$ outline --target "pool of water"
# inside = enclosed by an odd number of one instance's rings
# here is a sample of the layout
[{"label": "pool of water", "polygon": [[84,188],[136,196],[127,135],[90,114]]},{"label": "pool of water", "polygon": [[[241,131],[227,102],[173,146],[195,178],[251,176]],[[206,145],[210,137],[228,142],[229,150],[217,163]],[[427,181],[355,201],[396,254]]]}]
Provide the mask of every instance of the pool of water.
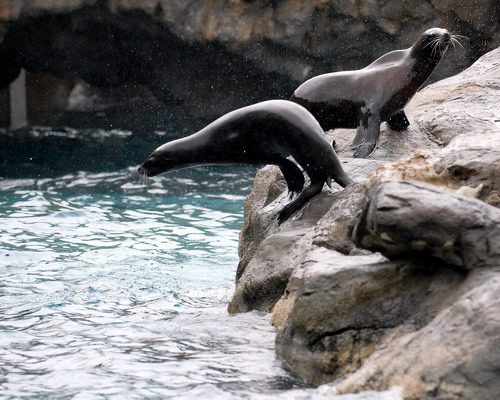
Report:
[{"label": "pool of water", "polygon": [[153,178],[147,186],[141,184],[135,166],[110,172],[73,172],[62,175],[37,177],[36,171],[23,177],[0,178],[0,362],[0,398],[90,399],[99,398],[227,399],[256,398],[282,394],[302,384],[288,374],[274,354],[274,331],[266,314],[254,312],[228,316],[226,307],[234,289],[234,277],[238,261],[237,246],[242,220],[244,199],[251,189],[255,169],[239,167],[190,169]]}]

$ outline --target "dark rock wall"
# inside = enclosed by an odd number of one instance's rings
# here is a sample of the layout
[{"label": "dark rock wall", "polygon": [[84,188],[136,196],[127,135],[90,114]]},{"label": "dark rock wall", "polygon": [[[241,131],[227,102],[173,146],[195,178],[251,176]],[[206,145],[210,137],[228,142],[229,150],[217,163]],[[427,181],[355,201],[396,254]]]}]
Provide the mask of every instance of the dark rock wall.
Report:
[{"label": "dark rock wall", "polygon": [[293,86],[290,80],[275,73],[263,71],[239,56],[233,54],[216,42],[202,43],[187,41],[176,36],[162,25],[155,22],[151,16],[140,10],[132,10],[113,13],[107,7],[93,6],[66,13],[45,14],[34,17],[24,15],[14,22],[5,35],[0,51],[2,58],[2,75],[0,85],[4,87],[14,79],[21,67],[31,72],[44,72],[69,80],[81,79],[97,87],[115,87],[127,84],[145,85],[163,103],[169,105],[183,104],[193,114],[199,116],[214,116],[232,108],[289,92]]},{"label": "dark rock wall", "polygon": [[188,115],[213,118],[240,106],[271,98],[288,98],[299,83],[317,74],[335,70],[361,68],[386,52],[394,49],[409,47],[423,30],[437,25],[469,38],[463,47],[449,52],[433,76],[434,80],[457,73],[469,65],[482,54],[500,44],[500,2],[493,0],[482,0],[460,4],[447,0],[408,0],[399,2],[356,0],[329,1],[321,0],[182,0],[135,0],[86,0],[30,2],[12,0],[0,2],[0,88],[5,88],[21,67],[31,72],[44,72],[72,82],[78,78],[98,87],[119,87],[124,84],[145,86],[164,105],[178,107]]},{"label": "dark rock wall", "polygon": [[452,57],[453,61],[442,73],[441,77],[452,75],[468,66],[481,55],[500,44],[500,4],[491,0],[483,0],[471,2],[455,2],[447,0],[405,0],[394,2],[383,0],[347,0],[335,1],[315,0],[247,1],[223,0],[217,1],[163,1],[165,9],[162,17],[178,36],[200,39],[219,40],[232,49],[245,54],[263,68],[284,71],[295,79],[300,81],[316,74],[339,69],[360,68],[390,50],[409,47],[423,30],[436,26],[446,28],[454,33],[464,35],[470,39],[464,51]]}]

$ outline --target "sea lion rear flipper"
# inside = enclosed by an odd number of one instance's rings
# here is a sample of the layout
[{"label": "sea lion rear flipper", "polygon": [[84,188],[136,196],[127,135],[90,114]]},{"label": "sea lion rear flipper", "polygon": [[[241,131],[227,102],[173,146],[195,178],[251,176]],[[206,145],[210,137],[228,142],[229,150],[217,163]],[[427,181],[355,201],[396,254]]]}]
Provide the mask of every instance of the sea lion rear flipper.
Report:
[{"label": "sea lion rear flipper", "polygon": [[311,183],[311,185],[302,192],[300,194],[295,200],[288,204],[279,212],[278,217],[278,223],[281,224],[302,207],[306,203],[313,197],[320,193],[323,187],[324,183],[322,180],[321,182],[317,182]]},{"label": "sea lion rear flipper", "polygon": [[351,148],[354,152],[353,153],[354,158],[368,158],[373,152],[377,145],[380,132],[380,119],[372,114],[368,111],[363,117],[361,122],[358,128],[357,133],[353,141]]},{"label": "sea lion rear flipper", "polygon": [[403,109],[392,116],[387,120],[387,123],[392,130],[401,131],[407,128],[410,124],[409,120],[408,119]]}]

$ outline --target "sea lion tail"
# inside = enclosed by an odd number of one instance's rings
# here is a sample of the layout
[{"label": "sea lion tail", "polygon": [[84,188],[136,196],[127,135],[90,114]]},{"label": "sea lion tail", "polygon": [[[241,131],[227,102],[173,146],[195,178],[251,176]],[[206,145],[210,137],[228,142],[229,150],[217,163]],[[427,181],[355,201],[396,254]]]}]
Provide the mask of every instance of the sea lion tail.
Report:
[{"label": "sea lion tail", "polygon": [[344,188],[349,185],[354,183],[354,182],[345,172],[341,174],[337,174],[334,178],[335,182],[337,183]]},{"label": "sea lion tail", "polygon": [[331,168],[330,172],[325,179],[325,183],[331,188],[331,183],[332,179],[343,188],[355,182],[347,175],[342,166],[339,160],[335,164],[334,168]]},{"label": "sea lion tail", "polygon": [[[337,183],[344,188],[345,187],[349,185],[354,183],[354,181],[349,177],[345,174],[341,177],[343,178],[333,178],[336,183]],[[332,177],[327,177],[326,181],[325,182],[327,186],[331,189],[332,185]]]}]

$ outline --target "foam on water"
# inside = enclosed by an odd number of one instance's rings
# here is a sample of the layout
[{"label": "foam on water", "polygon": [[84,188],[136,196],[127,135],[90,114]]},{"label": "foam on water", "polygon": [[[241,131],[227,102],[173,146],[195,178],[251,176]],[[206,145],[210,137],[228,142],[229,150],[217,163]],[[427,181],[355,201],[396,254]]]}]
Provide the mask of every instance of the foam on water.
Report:
[{"label": "foam on water", "polygon": [[222,399],[255,398],[265,394],[281,393],[299,384],[283,368],[274,355],[274,332],[265,314],[255,312],[232,316],[227,314],[226,307],[234,288],[238,238],[241,226],[243,200],[251,186],[255,170],[242,168],[186,170],[152,179],[148,187],[141,184],[134,167],[116,172],[98,173],[79,172],[55,178],[0,180],[0,393],[3,398],[129,398]]}]

